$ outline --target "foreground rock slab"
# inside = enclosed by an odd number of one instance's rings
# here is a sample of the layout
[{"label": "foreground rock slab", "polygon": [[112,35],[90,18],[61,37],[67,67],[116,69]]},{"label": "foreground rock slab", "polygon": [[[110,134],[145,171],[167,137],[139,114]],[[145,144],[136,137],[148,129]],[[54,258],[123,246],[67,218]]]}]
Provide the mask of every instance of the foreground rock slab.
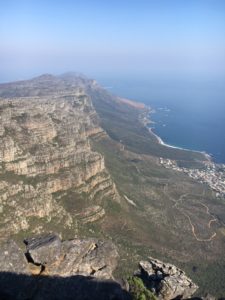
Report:
[{"label": "foreground rock slab", "polygon": [[67,241],[61,241],[58,234],[50,234],[24,239],[26,249],[22,249],[12,240],[0,244],[0,300],[23,300],[27,299],[44,300],[79,300],[83,299],[90,300],[96,299],[123,300],[130,299],[130,295],[114,280],[112,274],[117,264],[117,260],[119,256],[115,246],[111,241],[94,239],[75,239]]},{"label": "foreground rock slab", "polygon": [[66,241],[61,241],[59,237],[55,234],[49,234],[49,235],[30,238],[25,240],[26,248],[26,256],[31,264],[42,265],[42,272],[47,275],[68,276],[77,275],[92,276],[107,279],[113,278],[112,272],[116,267],[119,255],[115,246],[111,241],[105,240],[106,241],[91,238],[87,239],[77,239]]},{"label": "foreground rock slab", "polygon": [[[12,240],[6,241],[0,244],[0,300],[33,300],[67,300],[83,299],[90,300],[96,299],[113,300],[126,300],[131,299],[130,287],[128,282],[125,291],[119,283],[114,280],[113,273],[116,267],[119,256],[116,246],[109,240],[102,240],[93,238],[68,240],[64,241],[55,233],[48,234],[24,239],[24,249],[22,249]],[[186,299],[191,297],[198,287],[187,277],[183,271],[171,264],[164,263],[156,259],[149,257],[149,261],[140,261],[140,272],[134,276],[141,277],[145,289],[151,290],[152,294],[145,299],[154,299],[161,300]],[[137,285],[134,290],[137,288],[137,294],[140,289],[140,285]]]},{"label": "foreground rock slab", "polygon": [[177,298],[178,299],[183,299],[190,298],[198,288],[198,286],[192,282],[192,280],[186,276],[186,274],[182,270],[171,264],[162,262],[162,261],[149,257],[149,261],[141,261],[140,263],[141,275],[144,281],[149,288],[156,293],[158,299],[168,300]]},{"label": "foreground rock slab", "polygon": [[29,257],[31,261],[37,264],[41,264],[52,263],[59,259],[60,258],[61,248],[61,241],[59,237],[57,235],[53,234],[47,234],[49,235],[33,238],[29,238],[24,240],[24,242],[27,246],[27,253],[29,253]]}]

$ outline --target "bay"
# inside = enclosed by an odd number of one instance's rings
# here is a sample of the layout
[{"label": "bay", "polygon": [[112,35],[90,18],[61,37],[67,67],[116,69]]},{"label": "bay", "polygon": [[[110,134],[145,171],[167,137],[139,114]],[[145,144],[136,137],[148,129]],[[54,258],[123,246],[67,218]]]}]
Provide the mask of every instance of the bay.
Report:
[{"label": "bay", "polygon": [[122,77],[110,77],[98,78],[99,82],[108,89],[111,93],[134,100],[142,102],[152,107],[155,111],[151,116],[151,120],[155,122],[152,127],[154,132],[166,143],[173,146],[184,148],[192,150],[204,151],[210,154],[215,162],[220,163],[225,163],[225,82],[223,77],[211,79],[212,78],[200,78],[186,77],[176,78],[174,77],[162,78],[151,76],[142,77],[132,76]]}]

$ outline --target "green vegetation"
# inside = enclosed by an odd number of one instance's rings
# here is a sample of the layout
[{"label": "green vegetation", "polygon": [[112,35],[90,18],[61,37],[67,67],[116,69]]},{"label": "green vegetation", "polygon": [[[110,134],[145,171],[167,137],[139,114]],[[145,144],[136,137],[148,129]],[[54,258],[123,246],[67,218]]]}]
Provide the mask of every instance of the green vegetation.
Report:
[{"label": "green vegetation", "polygon": [[53,193],[53,197],[57,200],[57,202],[63,206],[66,210],[67,211],[73,214],[81,212],[84,208],[89,206],[90,204],[90,202],[86,193],[82,192],[83,193],[79,193],[74,189],[68,189],[70,190],[55,192],[57,193]]},{"label": "green vegetation", "polygon": [[146,288],[141,278],[135,277],[137,276],[133,276],[129,278],[128,277],[129,289],[133,300],[157,300],[157,299],[151,291]]},{"label": "green vegetation", "polygon": [[183,264],[181,267],[185,267],[187,270],[187,272],[194,282],[199,285],[199,289],[197,291],[196,296],[203,296],[206,291],[210,291],[211,295],[215,295],[219,298],[220,297],[224,297],[225,295],[225,262],[224,258],[220,258],[220,261],[208,262],[197,261],[191,266]]},{"label": "green vegetation", "polygon": [[[120,205],[111,201],[105,202],[106,215],[104,221],[100,224],[105,235],[111,237],[120,250],[121,261],[114,275],[118,278],[125,278],[136,269],[139,261],[150,256],[158,258],[166,262],[171,262],[182,269],[200,286],[202,294],[208,292],[215,295],[220,295],[224,292],[223,284],[216,284],[224,278],[223,267],[215,269],[214,265],[219,265],[223,256],[223,238],[214,226],[211,232],[207,226],[210,217],[200,202],[204,203],[210,207],[222,220],[224,216],[224,203],[217,199],[206,186],[197,182],[185,175],[163,167],[157,164],[157,159],[134,153],[123,149],[119,143],[107,137],[91,141],[93,149],[104,155],[106,166],[110,173],[122,198]],[[181,212],[186,212],[192,219],[198,236],[210,236],[216,229],[217,237],[214,244],[198,242],[193,235],[189,221]],[[198,273],[193,273],[192,268],[196,261],[202,261],[202,266],[198,265]],[[125,195],[136,203],[136,207],[129,204],[123,196]],[[178,209],[173,205],[184,195],[183,201],[179,202]],[[209,264],[209,257],[214,262]],[[210,268],[212,268],[212,272],[209,276]],[[207,273],[204,267],[208,266]]]}]

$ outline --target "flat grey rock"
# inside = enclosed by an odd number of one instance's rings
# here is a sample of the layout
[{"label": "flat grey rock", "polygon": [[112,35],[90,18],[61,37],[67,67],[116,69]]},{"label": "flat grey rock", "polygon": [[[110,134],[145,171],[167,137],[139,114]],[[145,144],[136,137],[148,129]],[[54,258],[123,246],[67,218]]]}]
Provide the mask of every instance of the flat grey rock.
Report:
[{"label": "flat grey rock", "polygon": [[27,254],[30,261],[35,263],[44,265],[53,263],[53,262],[58,260],[60,258],[61,250],[61,241],[57,234],[49,234],[48,235],[37,237],[29,238],[24,240],[25,244],[26,244]]}]

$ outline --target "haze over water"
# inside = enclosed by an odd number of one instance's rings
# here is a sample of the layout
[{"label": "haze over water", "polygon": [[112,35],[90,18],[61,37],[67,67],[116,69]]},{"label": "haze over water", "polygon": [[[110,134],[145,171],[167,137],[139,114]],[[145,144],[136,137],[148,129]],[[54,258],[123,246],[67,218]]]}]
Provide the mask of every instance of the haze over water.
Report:
[{"label": "haze over water", "polygon": [[156,122],[154,130],[165,142],[177,146],[198,150],[204,150],[212,154],[216,161],[225,162],[225,123],[225,90],[225,0],[116,0],[112,1],[94,0],[66,0],[62,1],[50,0],[41,0],[37,1],[29,0],[10,0],[1,2],[0,19],[0,35],[1,39],[0,56],[0,82],[26,79],[46,73],[61,74],[70,71],[75,71],[83,73],[90,77],[95,78],[105,85],[114,87],[110,90],[119,95],[145,102],[153,107],[158,108],[167,106],[172,111],[168,112],[161,110],[151,116]]},{"label": "haze over water", "polygon": [[105,86],[109,88],[109,91],[122,96],[143,102],[155,109],[155,113],[151,114],[151,119],[156,123],[152,125],[154,133],[160,136],[165,143],[175,146],[195,150],[204,151],[212,155],[214,161],[220,163],[225,163],[225,86],[223,78],[213,80],[190,78],[155,78],[150,76],[146,78],[137,78],[128,76],[128,78],[104,79],[100,80]]}]

